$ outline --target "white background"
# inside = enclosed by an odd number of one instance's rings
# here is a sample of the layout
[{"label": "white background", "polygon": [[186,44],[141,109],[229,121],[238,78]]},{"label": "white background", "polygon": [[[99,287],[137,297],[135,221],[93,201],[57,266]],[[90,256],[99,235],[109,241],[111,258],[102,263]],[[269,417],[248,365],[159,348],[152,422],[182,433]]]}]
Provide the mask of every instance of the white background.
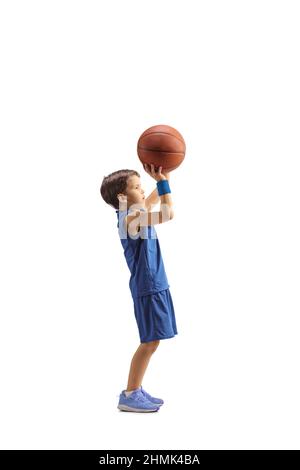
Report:
[{"label": "white background", "polygon": [[[299,1],[187,1],[163,0],[53,1],[2,1],[0,5],[1,92],[1,160],[0,177],[1,215],[0,436],[1,449],[299,449],[300,390],[299,377],[299,238],[299,82]],[[124,413],[117,410],[118,394],[126,387],[130,362],[139,342],[128,283],[129,273],[118,236],[116,213],[101,199],[99,189],[104,176],[123,167],[141,171],[142,182],[148,194],[156,184],[143,170],[136,153],[137,139],[146,128],[156,124],[168,124],[178,129],[185,138],[187,150],[185,160],[170,176],[175,218],[157,229],[174,304],[179,336],[162,342],[152,358],[143,383],[145,389],[166,402],[157,414]]]}]

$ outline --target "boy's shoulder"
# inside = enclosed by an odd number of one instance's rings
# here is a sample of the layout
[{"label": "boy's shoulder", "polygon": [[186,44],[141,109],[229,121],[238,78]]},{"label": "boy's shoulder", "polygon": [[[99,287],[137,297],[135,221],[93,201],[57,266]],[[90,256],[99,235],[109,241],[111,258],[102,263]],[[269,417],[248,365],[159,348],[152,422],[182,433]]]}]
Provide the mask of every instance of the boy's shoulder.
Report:
[{"label": "boy's shoulder", "polygon": [[123,210],[122,209],[118,210],[115,210],[116,215],[117,215],[119,231],[121,229],[125,231],[125,234],[128,230],[130,222],[140,214],[140,212],[135,209],[132,209],[128,208]]},{"label": "boy's shoulder", "polygon": [[118,217],[118,224],[119,230],[121,230],[126,234],[128,233],[130,236],[135,238],[140,232],[142,226],[144,229],[151,224],[148,223],[144,224],[141,221],[141,216],[143,213],[143,221],[145,220],[145,216],[148,219],[147,215],[149,212],[147,208],[128,208],[123,210],[117,210],[115,211]]},{"label": "boy's shoulder", "polygon": [[142,213],[144,213],[148,212],[147,209],[143,208],[133,209],[135,208],[129,208],[124,215],[124,223],[125,229],[130,235],[134,237],[140,233],[140,217]]}]

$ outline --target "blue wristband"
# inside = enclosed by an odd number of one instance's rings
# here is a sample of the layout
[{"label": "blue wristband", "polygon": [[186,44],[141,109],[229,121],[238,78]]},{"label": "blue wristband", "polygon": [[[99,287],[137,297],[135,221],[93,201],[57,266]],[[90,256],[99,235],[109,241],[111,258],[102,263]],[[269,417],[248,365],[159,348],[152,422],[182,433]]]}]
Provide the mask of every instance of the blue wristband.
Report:
[{"label": "blue wristband", "polygon": [[159,196],[163,195],[167,193],[171,193],[171,192],[168,180],[167,179],[165,180],[161,180],[157,182],[157,188]]}]

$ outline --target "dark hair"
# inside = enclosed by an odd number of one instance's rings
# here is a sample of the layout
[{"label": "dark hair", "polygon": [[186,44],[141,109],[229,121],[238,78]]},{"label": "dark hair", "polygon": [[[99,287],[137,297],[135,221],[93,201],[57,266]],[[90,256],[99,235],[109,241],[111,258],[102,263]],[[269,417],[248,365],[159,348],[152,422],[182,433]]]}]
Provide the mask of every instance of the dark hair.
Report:
[{"label": "dark hair", "polygon": [[137,171],[133,170],[126,169],[122,169],[114,172],[104,177],[100,188],[100,192],[102,197],[106,203],[114,207],[115,209],[119,209],[119,201],[117,197],[117,193],[122,193],[126,194],[127,182],[130,177],[134,175],[140,177],[140,175]]}]

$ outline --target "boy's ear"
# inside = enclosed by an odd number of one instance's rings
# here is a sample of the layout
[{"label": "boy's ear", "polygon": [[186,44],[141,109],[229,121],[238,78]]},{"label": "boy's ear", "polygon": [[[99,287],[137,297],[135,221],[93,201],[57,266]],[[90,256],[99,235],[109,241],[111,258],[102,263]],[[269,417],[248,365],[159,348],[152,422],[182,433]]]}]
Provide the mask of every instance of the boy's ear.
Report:
[{"label": "boy's ear", "polygon": [[118,193],[120,194],[117,194],[117,197],[120,203],[128,202],[127,201],[127,196],[122,193]]}]

